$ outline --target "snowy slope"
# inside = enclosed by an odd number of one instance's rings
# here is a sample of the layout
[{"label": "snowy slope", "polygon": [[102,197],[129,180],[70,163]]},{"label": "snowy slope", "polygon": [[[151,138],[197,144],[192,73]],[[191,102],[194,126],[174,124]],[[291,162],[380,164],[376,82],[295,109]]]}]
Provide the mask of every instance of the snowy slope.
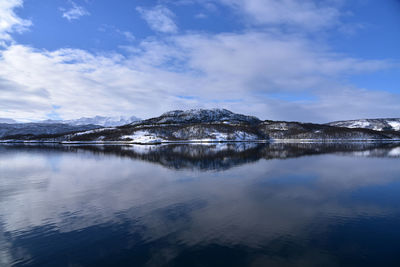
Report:
[{"label": "snowy slope", "polygon": [[158,117],[133,123],[112,129],[101,131],[82,133],[76,134],[69,137],[69,141],[122,141],[136,143],[152,143],[190,141],[191,142],[211,142],[263,140],[268,138],[263,135],[259,135],[257,131],[257,125],[261,122],[258,118],[234,113],[224,109],[192,109],[185,111],[178,110],[165,113]]},{"label": "snowy slope", "polygon": [[84,141],[95,142],[118,141],[147,144],[152,143],[175,142],[213,142],[236,141],[251,141],[289,139],[290,140],[333,140],[381,140],[400,139],[400,134],[394,133],[389,134],[368,129],[353,129],[317,124],[290,122],[262,121],[255,117],[238,114],[232,112],[224,109],[213,109],[209,110],[201,109],[193,109],[185,111],[178,110],[165,113],[158,117],[133,123],[112,129],[103,129],[100,131],[93,131],[71,135],[67,141],[79,142]]},{"label": "snowy slope", "polygon": [[17,123],[13,124],[5,123],[0,123],[0,139],[10,137],[17,139],[21,138],[26,139],[34,136],[47,135],[55,135],[64,134],[81,131],[89,130],[99,128],[99,126],[92,125],[88,125],[76,126],[56,123],[52,124],[38,123]]},{"label": "snowy slope", "polygon": [[339,121],[328,123],[327,125],[338,127],[355,128],[360,128],[369,129],[377,131],[400,131],[400,118],[387,118],[385,119],[363,119],[357,120]]},{"label": "snowy slope", "polygon": [[253,116],[249,116],[240,114],[237,114],[225,109],[191,109],[186,111],[178,110],[171,111],[165,113],[158,117],[132,123],[132,125],[145,124],[176,124],[199,123],[207,123],[216,122],[234,124],[246,123],[247,124],[256,124],[262,121]]},{"label": "snowy slope", "polygon": [[[169,142],[208,142],[278,140],[318,140],[326,142],[345,140],[400,140],[400,119],[361,120],[329,123],[331,124],[319,124],[278,121],[262,121],[255,117],[234,113],[225,109],[193,109],[185,111],[179,110],[167,112],[158,117],[126,124],[129,120],[122,118],[115,120],[99,116],[91,119],[84,118],[67,122],[77,125],[57,124],[52,121],[46,123],[28,124],[0,124],[0,137],[15,135],[12,139],[49,141],[54,140],[55,136],[44,136],[42,135],[60,134],[56,141],[71,142],[123,142],[147,144]],[[98,125],[79,125],[82,123],[92,123]],[[97,126],[100,125],[112,125],[107,127]]]},{"label": "snowy slope", "polygon": [[60,123],[77,126],[80,125],[97,125],[105,127],[112,127],[124,125],[137,121],[141,120],[140,119],[134,116],[129,117],[125,116],[112,117],[94,116],[96,117],[88,118],[84,117],[79,119],[71,120],[47,120],[40,122],[43,123],[51,124],[56,123]]}]

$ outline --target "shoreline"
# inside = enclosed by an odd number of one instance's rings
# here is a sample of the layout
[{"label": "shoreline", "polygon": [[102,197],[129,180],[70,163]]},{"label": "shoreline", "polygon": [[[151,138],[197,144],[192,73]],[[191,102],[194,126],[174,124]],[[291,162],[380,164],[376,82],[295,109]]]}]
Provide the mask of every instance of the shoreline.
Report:
[{"label": "shoreline", "polygon": [[0,140],[0,144],[49,144],[72,145],[150,145],[173,144],[207,144],[230,143],[313,143],[317,144],[340,143],[395,143],[400,142],[400,139],[272,139],[268,140],[215,140],[217,141],[209,140],[198,140],[176,141],[147,142],[121,141],[51,141],[29,140]]}]

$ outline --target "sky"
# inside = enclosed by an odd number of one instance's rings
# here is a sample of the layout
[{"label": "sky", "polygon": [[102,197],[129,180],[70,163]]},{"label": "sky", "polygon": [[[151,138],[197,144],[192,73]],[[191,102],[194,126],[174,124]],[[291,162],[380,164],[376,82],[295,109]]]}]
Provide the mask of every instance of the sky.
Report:
[{"label": "sky", "polygon": [[20,121],[35,121],[47,119],[72,119],[97,116],[134,116],[144,118],[157,116],[169,110],[199,108],[225,108],[235,112],[254,115],[262,119],[312,122],[327,122],[346,119],[400,117],[400,0],[170,0],[0,0],[0,118],[10,118]]}]

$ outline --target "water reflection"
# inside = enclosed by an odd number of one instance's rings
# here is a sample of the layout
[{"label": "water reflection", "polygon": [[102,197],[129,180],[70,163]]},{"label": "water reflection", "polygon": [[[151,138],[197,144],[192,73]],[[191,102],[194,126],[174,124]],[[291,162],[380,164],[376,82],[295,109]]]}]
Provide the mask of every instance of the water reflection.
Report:
[{"label": "water reflection", "polygon": [[400,247],[397,243],[400,234],[397,228],[400,218],[399,200],[400,182],[399,145],[389,144],[325,144],[242,144],[147,146],[0,146],[0,265],[77,266],[121,265],[134,266],[291,266],[305,265],[309,266],[376,265],[384,261],[386,265],[395,265],[400,262],[396,252]]},{"label": "water reflection", "polygon": [[331,154],[333,153],[345,155],[371,157],[377,157],[400,158],[400,142],[376,143],[362,143],[360,142],[346,143],[246,143],[237,143],[191,144],[144,145],[73,145],[45,144],[40,145],[34,144],[13,144],[0,146],[0,154],[16,151],[28,151],[32,153],[42,153],[45,151],[49,153],[57,153],[61,151],[80,153],[86,152],[97,155],[113,155],[121,157],[141,160],[158,164],[175,170],[188,169],[205,171],[210,170],[225,170],[235,166],[255,162],[261,159],[283,159],[323,154]]}]

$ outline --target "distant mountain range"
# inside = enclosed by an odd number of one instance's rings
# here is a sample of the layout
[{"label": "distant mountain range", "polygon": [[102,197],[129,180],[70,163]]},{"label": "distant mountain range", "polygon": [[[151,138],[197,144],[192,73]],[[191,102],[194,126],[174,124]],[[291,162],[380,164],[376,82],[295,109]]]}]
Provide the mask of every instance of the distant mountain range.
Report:
[{"label": "distant mountain range", "polygon": [[[141,120],[134,116],[118,116],[112,117],[96,116],[94,117],[83,117],[78,119],[70,120],[45,120],[36,122],[32,122],[28,124],[65,124],[73,126],[88,125],[95,125],[105,127],[111,127],[120,126]],[[0,123],[15,124],[23,124],[25,123],[20,123],[12,119],[6,118],[0,118]]]},{"label": "distant mountain range", "polygon": [[0,123],[16,123],[18,122],[12,119],[4,118],[0,118]]},{"label": "distant mountain range", "polygon": [[339,127],[354,128],[360,128],[369,129],[377,131],[400,131],[400,118],[389,118],[385,119],[365,119],[355,120],[339,121],[328,123],[328,125],[333,126]]},{"label": "distant mountain range", "polygon": [[63,135],[83,131],[107,127],[115,127],[131,123],[140,120],[136,116],[126,117],[122,116],[118,117],[109,117],[98,116],[90,118],[82,118],[74,120],[46,120],[38,122],[26,123],[19,123],[12,119],[0,118],[0,138],[22,139],[22,140],[34,138],[44,138],[55,135]]},{"label": "distant mountain range", "polygon": [[94,116],[96,117],[88,118],[84,117],[79,119],[71,120],[49,120],[41,121],[41,123],[51,124],[58,123],[66,124],[71,125],[77,126],[82,125],[97,125],[105,127],[113,127],[125,125],[136,121],[139,121],[140,119],[134,116],[129,117],[123,116],[116,117],[112,117]]},{"label": "distant mountain range", "polygon": [[47,138],[50,138],[56,135],[64,135],[70,133],[70,134],[82,131],[90,130],[94,129],[101,128],[101,126],[91,125],[83,125],[79,126],[57,123],[50,124],[44,123],[0,123],[0,139],[23,140],[30,140],[34,139],[43,140]]},{"label": "distant mountain range", "polygon": [[[52,133],[51,131],[45,133],[30,131],[29,135],[21,129],[17,134],[0,134],[0,139],[12,141],[38,141],[76,143],[86,142],[91,143],[117,142],[146,144],[151,143],[178,142],[211,142],[240,141],[313,141],[317,140],[326,142],[339,141],[389,140],[400,140],[400,119],[383,119],[343,121],[323,124],[262,120],[252,116],[237,114],[225,109],[194,109],[185,111],[179,110],[167,112],[158,117],[139,121],[134,117],[114,120],[103,117],[87,118],[71,121],[63,121],[67,127],[88,127],[87,129],[69,128]],[[56,129],[55,125],[61,125],[53,120],[40,123],[52,129]]]}]

